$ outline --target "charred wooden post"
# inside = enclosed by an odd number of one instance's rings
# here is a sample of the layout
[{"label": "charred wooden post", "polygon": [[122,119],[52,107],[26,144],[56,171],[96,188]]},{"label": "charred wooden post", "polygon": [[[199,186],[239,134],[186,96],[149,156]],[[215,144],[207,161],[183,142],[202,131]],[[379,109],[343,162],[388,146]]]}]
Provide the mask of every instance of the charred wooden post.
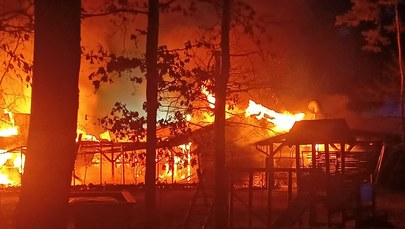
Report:
[{"label": "charred wooden post", "polygon": [[296,145],[295,146],[295,150],[296,154],[295,155],[296,171],[296,177],[297,189],[297,193],[300,194],[301,189],[300,187],[301,183],[300,178],[301,174],[300,169],[300,149],[298,144]]},{"label": "charred wooden post", "polygon": [[111,175],[113,179],[115,176],[115,163],[116,159],[115,161],[114,156],[113,145],[111,145]]},{"label": "charred wooden post", "polygon": [[125,152],[122,145],[121,144],[120,151],[121,149],[121,154],[122,160],[121,158],[122,172],[122,183],[124,186],[126,182],[125,181],[125,162],[126,164],[125,157]]},{"label": "charred wooden post", "polygon": [[[340,149],[341,167],[341,174],[344,184],[345,174],[346,164],[345,160],[346,162],[345,156],[346,158],[345,148],[346,144],[345,143],[341,143],[340,145]],[[342,221],[343,223],[346,222],[347,215],[346,210],[346,203],[343,203],[342,213]]]},{"label": "charred wooden post", "polygon": [[330,159],[329,144],[324,144],[325,156],[325,181],[326,193],[326,197],[328,202],[327,211],[327,222],[328,228],[331,224],[331,210],[329,205],[331,201],[334,201],[331,199],[330,186]]}]

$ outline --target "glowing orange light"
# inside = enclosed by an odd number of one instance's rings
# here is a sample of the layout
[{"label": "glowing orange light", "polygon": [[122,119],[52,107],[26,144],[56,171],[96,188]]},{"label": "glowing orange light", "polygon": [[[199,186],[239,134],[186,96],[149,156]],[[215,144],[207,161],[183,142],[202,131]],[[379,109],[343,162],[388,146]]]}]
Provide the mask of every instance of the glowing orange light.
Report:
[{"label": "glowing orange light", "polygon": [[185,117],[186,121],[191,121],[192,117],[191,114],[186,114]]},{"label": "glowing orange light", "polygon": [[7,152],[6,150],[0,150],[0,184],[5,185],[19,185],[20,183],[20,176],[23,171],[25,159],[25,155],[24,154],[14,153]]},{"label": "glowing orange light", "polygon": [[269,109],[265,107],[260,104],[258,104],[251,100],[249,100],[249,105],[245,112],[245,116],[250,116],[254,115],[258,120],[260,120],[264,118],[269,122],[273,123],[275,125],[272,129],[276,131],[282,132],[286,132],[289,131],[295,122],[303,119],[305,115],[304,113],[292,114],[288,112],[279,113],[273,110]]},{"label": "glowing orange light", "polygon": [[11,181],[9,179],[7,174],[0,174],[0,184],[7,185],[11,183]]},{"label": "glowing orange light", "polygon": [[188,144],[184,144],[179,146],[179,148],[181,148],[183,152],[184,153],[182,154],[187,153],[187,180],[190,181],[192,172],[191,171],[191,154],[190,152],[191,148],[191,144],[193,143],[189,142]]},{"label": "glowing orange light", "polygon": [[13,113],[9,111],[6,109],[4,109],[4,114],[8,116],[9,121],[7,121],[11,127],[4,128],[0,129],[0,137],[7,137],[14,136],[18,135],[18,128],[19,127],[15,126],[14,116]]},{"label": "glowing orange light", "polygon": [[[170,165],[171,161],[166,161],[164,166],[165,168],[159,175],[159,179],[163,180],[172,179],[174,179],[172,181],[188,180],[186,181],[189,182],[191,181],[191,177],[193,174],[193,170],[191,164],[191,160],[192,158],[190,150],[191,150],[191,142],[177,146],[177,148],[182,150],[182,155],[184,156],[179,156],[173,155],[172,168]],[[187,160],[187,166],[183,168],[182,164],[184,164],[185,160]]]},{"label": "glowing orange light", "polygon": [[77,129],[76,131],[77,135],[76,140],[77,143],[79,139],[78,139],[80,134],[82,135],[81,140],[84,141],[99,141],[95,136],[88,134],[84,131],[80,129]]},{"label": "glowing orange light", "polygon": [[215,102],[216,100],[214,96],[210,93],[209,92],[205,86],[203,86],[201,87],[201,91],[207,98],[208,103],[209,101],[209,107],[211,108],[215,108]]},{"label": "glowing orange light", "polygon": [[12,127],[8,128],[2,129],[0,131],[0,137],[7,137],[14,136],[18,135],[18,127]]}]

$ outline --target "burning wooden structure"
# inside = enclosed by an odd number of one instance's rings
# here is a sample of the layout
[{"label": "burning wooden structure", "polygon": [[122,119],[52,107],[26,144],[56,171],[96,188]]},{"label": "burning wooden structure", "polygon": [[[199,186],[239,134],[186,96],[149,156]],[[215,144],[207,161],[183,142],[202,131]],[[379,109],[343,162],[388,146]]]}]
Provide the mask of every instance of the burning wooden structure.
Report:
[{"label": "burning wooden structure", "polygon": [[[146,142],[124,142],[102,141],[79,141],[75,167],[72,177],[72,185],[103,185],[107,184],[122,185],[136,185],[143,184],[145,172],[145,158]],[[191,143],[184,141],[179,141],[177,138],[170,141],[163,141],[158,144],[157,155],[157,176],[156,180],[157,184],[176,184],[178,183],[189,184],[198,182],[194,166],[196,162],[196,157],[191,150]]]},{"label": "burning wooden structure", "polygon": [[[384,149],[382,139],[370,134],[366,136],[364,132],[351,130],[344,119],[322,119],[320,120],[307,120],[296,122],[288,133],[264,140],[256,143],[256,148],[267,156],[266,172],[267,176],[268,206],[268,224],[278,228],[290,227],[299,223],[306,223],[308,227],[323,225],[331,226],[336,225],[344,226],[350,222],[360,222],[363,217],[369,217],[374,213],[375,197],[374,188],[377,164],[381,162]],[[288,208],[277,218],[272,215],[272,198],[275,188],[285,185],[288,193]]]},{"label": "burning wooden structure", "polygon": [[[380,162],[384,147],[381,136],[351,129],[344,119],[296,120],[292,119],[293,126],[288,133],[275,133],[267,128],[258,128],[257,119],[266,118],[259,113],[255,118],[235,116],[227,120],[227,134],[228,142],[227,163],[230,186],[230,200],[229,204],[230,222],[236,218],[235,202],[242,202],[248,210],[248,227],[255,226],[253,221],[255,204],[254,197],[256,189],[264,192],[266,209],[261,221],[266,226],[288,227],[299,222],[312,226],[323,224],[331,225],[336,224],[344,225],[351,221],[360,221],[363,216],[373,214],[374,202],[374,187],[376,175],[375,170]],[[72,185],[100,185],[111,184],[132,185],[142,184],[145,166],[144,158],[145,152],[145,143],[82,140],[78,142],[78,153],[72,181]],[[193,202],[197,200],[198,194],[204,192],[210,194],[214,179],[205,173],[213,171],[214,159],[212,146],[213,134],[213,126],[209,125],[192,132],[190,135],[171,138],[161,142],[157,151],[157,183],[162,185],[182,183],[188,185],[198,184]],[[281,190],[287,193],[287,207],[283,214],[279,215],[274,214],[274,205],[275,195]],[[18,146],[15,150],[21,158],[25,151],[25,147]],[[187,214],[188,220],[192,215],[192,203]],[[241,200],[240,192],[246,192],[245,200]],[[251,133],[266,139],[259,141]],[[271,115],[269,110],[265,110],[267,117]],[[11,137],[3,139],[10,142]],[[255,120],[254,126],[249,121]],[[206,210],[210,208],[209,203]]]},{"label": "burning wooden structure", "polygon": [[[145,167],[145,142],[120,142],[108,140],[100,140],[89,134],[89,138],[85,137],[78,144],[77,158],[72,181],[72,185],[103,184],[142,184]],[[166,141],[161,142],[157,151],[157,183],[197,183],[198,179],[196,170],[199,166],[209,168],[213,165],[213,157],[211,148],[213,136],[212,114],[204,113],[204,120],[208,122],[201,128],[193,131],[190,135],[171,138]],[[231,150],[229,158],[239,158],[239,162],[245,165],[247,161],[254,164],[261,163],[262,159],[249,156],[249,144],[258,139],[250,134],[260,132],[261,138],[275,135],[271,131],[282,129],[288,129],[295,121],[303,118],[303,113],[294,115],[287,112],[279,113],[251,101],[246,109],[236,109],[239,114],[231,116],[227,121],[228,135],[232,143],[227,147],[235,150]],[[29,114],[24,115],[25,119],[21,122],[17,120],[17,114],[6,112],[9,128],[0,127],[0,130],[14,130],[13,135],[2,136],[0,131],[1,150],[0,155],[0,169],[8,170],[0,173],[0,184],[7,185],[19,185],[22,171],[29,123]],[[23,162],[19,164],[20,171],[12,178],[8,178],[10,165],[19,160]],[[251,135],[241,137],[241,126],[250,126],[249,120],[255,120],[254,127],[245,132]],[[262,123],[266,123],[272,128],[258,128],[257,122],[262,119]],[[78,129],[78,134],[86,134]],[[207,101],[211,96],[212,95],[207,95]],[[238,163],[233,160],[232,164]],[[246,116],[254,116],[251,118]]]},{"label": "burning wooden structure", "polygon": [[[251,152],[235,146],[228,151],[241,151],[243,155],[237,153],[227,152],[228,181],[223,182],[229,182],[229,224],[251,228],[260,227],[290,228],[300,223],[305,227],[338,225],[342,226],[360,222],[361,220],[374,214],[375,197],[374,188],[378,165],[382,160],[384,145],[384,135],[350,129],[345,119],[320,119],[297,121],[288,133],[281,134],[250,144]],[[203,174],[191,204],[184,221],[185,228],[191,228],[209,225],[209,218],[212,201],[213,189],[213,179],[208,174]],[[203,164],[207,162],[202,160],[200,167],[203,171],[211,171],[215,168]],[[208,154],[204,158],[212,159]],[[210,152],[208,148],[204,153]]]}]

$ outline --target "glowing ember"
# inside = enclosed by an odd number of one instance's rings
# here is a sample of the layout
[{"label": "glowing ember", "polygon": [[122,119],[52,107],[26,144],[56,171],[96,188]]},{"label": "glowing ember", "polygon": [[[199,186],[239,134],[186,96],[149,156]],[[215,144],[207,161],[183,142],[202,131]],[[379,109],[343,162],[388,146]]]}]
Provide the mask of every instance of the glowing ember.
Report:
[{"label": "glowing ember", "polygon": [[265,107],[260,104],[258,104],[251,100],[249,100],[249,105],[245,112],[245,115],[248,116],[254,115],[258,120],[260,120],[264,118],[269,122],[273,123],[275,127],[271,129],[281,132],[285,132],[289,131],[295,122],[303,119],[305,115],[303,114],[305,113],[292,114],[288,112],[279,113],[273,110],[269,109]]}]

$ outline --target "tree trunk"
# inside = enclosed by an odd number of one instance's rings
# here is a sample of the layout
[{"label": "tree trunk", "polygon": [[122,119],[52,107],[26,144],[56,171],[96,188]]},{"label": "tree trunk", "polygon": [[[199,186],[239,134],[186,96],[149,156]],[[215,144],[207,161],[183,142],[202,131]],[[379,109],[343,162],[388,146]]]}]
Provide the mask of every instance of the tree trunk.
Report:
[{"label": "tree trunk", "polygon": [[67,211],[72,169],[74,164],[76,147],[75,142],[77,122],[78,100],[78,78],[80,66],[80,22],[81,0],[35,0],[35,18],[34,63],[32,93],[31,116],[30,121],[25,169],[22,179],[20,198],[16,214],[16,228],[24,229],[29,228],[66,228]]},{"label": "tree trunk", "polygon": [[149,0],[148,17],[147,42],[146,43],[146,65],[147,71],[146,75],[147,79],[146,97],[147,101],[147,138],[146,161],[146,167],[145,184],[146,188],[145,193],[145,228],[159,228],[159,216],[156,207],[156,189],[155,185],[156,171],[156,161],[155,163],[157,145],[156,134],[156,124],[158,103],[157,99],[158,87],[158,81],[157,56],[158,46],[159,24],[159,0]]},{"label": "tree trunk", "polygon": [[229,40],[230,22],[231,0],[224,0],[223,3],[221,33],[221,70],[220,74],[216,75],[215,84],[215,93],[216,97],[215,108],[215,143],[215,187],[214,210],[214,217],[215,228],[220,229],[227,228],[228,217],[227,216],[227,195],[228,187],[226,165],[225,140],[226,97],[227,85],[229,77],[230,67],[230,55]]},{"label": "tree trunk", "polygon": [[398,2],[396,2],[395,5],[395,23],[396,27],[397,43],[398,57],[398,61],[400,77],[400,101],[401,121],[401,137],[402,145],[404,145],[405,143],[405,118],[404,97],[404,74],[402,62],[402,56],[401,37],[401,33],[399,17],[398,12]]}]

